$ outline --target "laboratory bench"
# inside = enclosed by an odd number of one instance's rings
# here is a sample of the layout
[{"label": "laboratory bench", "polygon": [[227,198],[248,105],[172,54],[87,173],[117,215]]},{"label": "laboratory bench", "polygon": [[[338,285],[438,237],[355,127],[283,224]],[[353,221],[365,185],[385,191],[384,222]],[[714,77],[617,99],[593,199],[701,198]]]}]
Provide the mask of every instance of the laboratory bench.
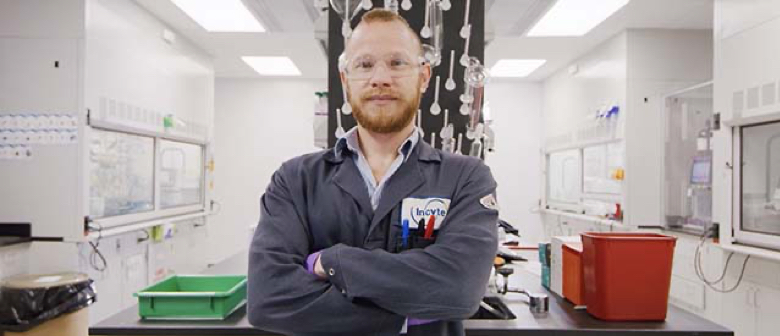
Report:
[{"label": "laboratory bench", "polygon": [[[500,335],[537,335],[541,336],[576,335],[622,335],[643,336],[656,335],[683,336],[687,335],[710,336],[734,336],[733,332],[708,320],[674,306],[670,304],[666,321],[656,322],[612,322],[599,320],[591,316],[584,310],[575,308],[571,303],[542,287],[538,273],[531,266],[521,263],[512,265],[516,273],[510,277],[510,286],[524,288],[531,292],[547,293],[550,297],[549,312],[542,314],[534,314],[529,310],[526,297],[522,294],[510,293],[503,296],[502,300],[517,318],[510,320],[469,320],[464,322],[467,335],[483,336]],[[199,335],[277,335],[253,328],[247,320],[245,307],[236,311],[224,320],[214,321],[176,321],[140,320],[138,313],[138,306],[134,306],[118,313],[90,327],[90,335],[99,336],[118,335],[122,336],[139,335],[153,335],[157,336],[172,335],[190,336]],[[242,252],[208,269],[204,274],[246,274],[248,262],[248,253]],[[534,255],[529,253],[529,257],[533,259]]]}]

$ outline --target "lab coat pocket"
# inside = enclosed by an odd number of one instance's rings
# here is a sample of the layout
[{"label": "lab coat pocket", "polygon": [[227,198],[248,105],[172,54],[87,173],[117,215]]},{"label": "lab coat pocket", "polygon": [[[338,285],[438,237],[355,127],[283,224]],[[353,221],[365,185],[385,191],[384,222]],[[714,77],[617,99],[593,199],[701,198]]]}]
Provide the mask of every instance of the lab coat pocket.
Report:
[{"label": "lab coat pocket", "polygon": [[403,237],[399,237],[396,241],[396,251],[401,252],[406,250],[417,249],[422,249],[427,247],[435,243],[435,236],[430,238],[426,238],[419,236],[413,236],[407,237],[406,241],[404,241]]}]

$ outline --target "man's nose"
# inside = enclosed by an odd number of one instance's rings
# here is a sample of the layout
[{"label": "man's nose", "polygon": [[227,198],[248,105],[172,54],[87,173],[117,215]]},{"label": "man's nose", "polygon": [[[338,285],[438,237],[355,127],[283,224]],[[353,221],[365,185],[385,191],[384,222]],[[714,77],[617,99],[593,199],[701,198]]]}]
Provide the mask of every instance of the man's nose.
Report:
[{"label": "man's nose", "polygon": [[383,64],[378,64],[375,68],[373,74],[369,80],[372,87],[386,86],[390,86],[392,82],[392,76],[391,72],[388,67]]}]

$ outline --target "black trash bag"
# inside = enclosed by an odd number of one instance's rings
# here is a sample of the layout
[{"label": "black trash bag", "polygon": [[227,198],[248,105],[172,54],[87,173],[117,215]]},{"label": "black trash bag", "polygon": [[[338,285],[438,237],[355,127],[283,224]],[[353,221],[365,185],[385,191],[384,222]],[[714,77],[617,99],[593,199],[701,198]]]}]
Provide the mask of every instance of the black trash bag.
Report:
[{"label": "black trash bag", "polygon": [[96,292],[93,285],[93,280],[88,280],[60,286],[33,288],[22,288],[0,287],[0,331],[26,332],[43,323],[69,313],[75,312],[92,304],[96,301]]}]

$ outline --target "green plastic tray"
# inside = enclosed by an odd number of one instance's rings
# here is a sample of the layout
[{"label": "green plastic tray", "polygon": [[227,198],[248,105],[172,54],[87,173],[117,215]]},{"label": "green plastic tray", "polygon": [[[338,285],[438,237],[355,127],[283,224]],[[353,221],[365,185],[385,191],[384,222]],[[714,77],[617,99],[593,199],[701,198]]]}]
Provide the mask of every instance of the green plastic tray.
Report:
[{"label": "green plastic tray", "polygon": [[246,303],[246,276],[242,275],[175,275],[133,294],[139,299],[139,315],[144,319],[223,319]]}]

